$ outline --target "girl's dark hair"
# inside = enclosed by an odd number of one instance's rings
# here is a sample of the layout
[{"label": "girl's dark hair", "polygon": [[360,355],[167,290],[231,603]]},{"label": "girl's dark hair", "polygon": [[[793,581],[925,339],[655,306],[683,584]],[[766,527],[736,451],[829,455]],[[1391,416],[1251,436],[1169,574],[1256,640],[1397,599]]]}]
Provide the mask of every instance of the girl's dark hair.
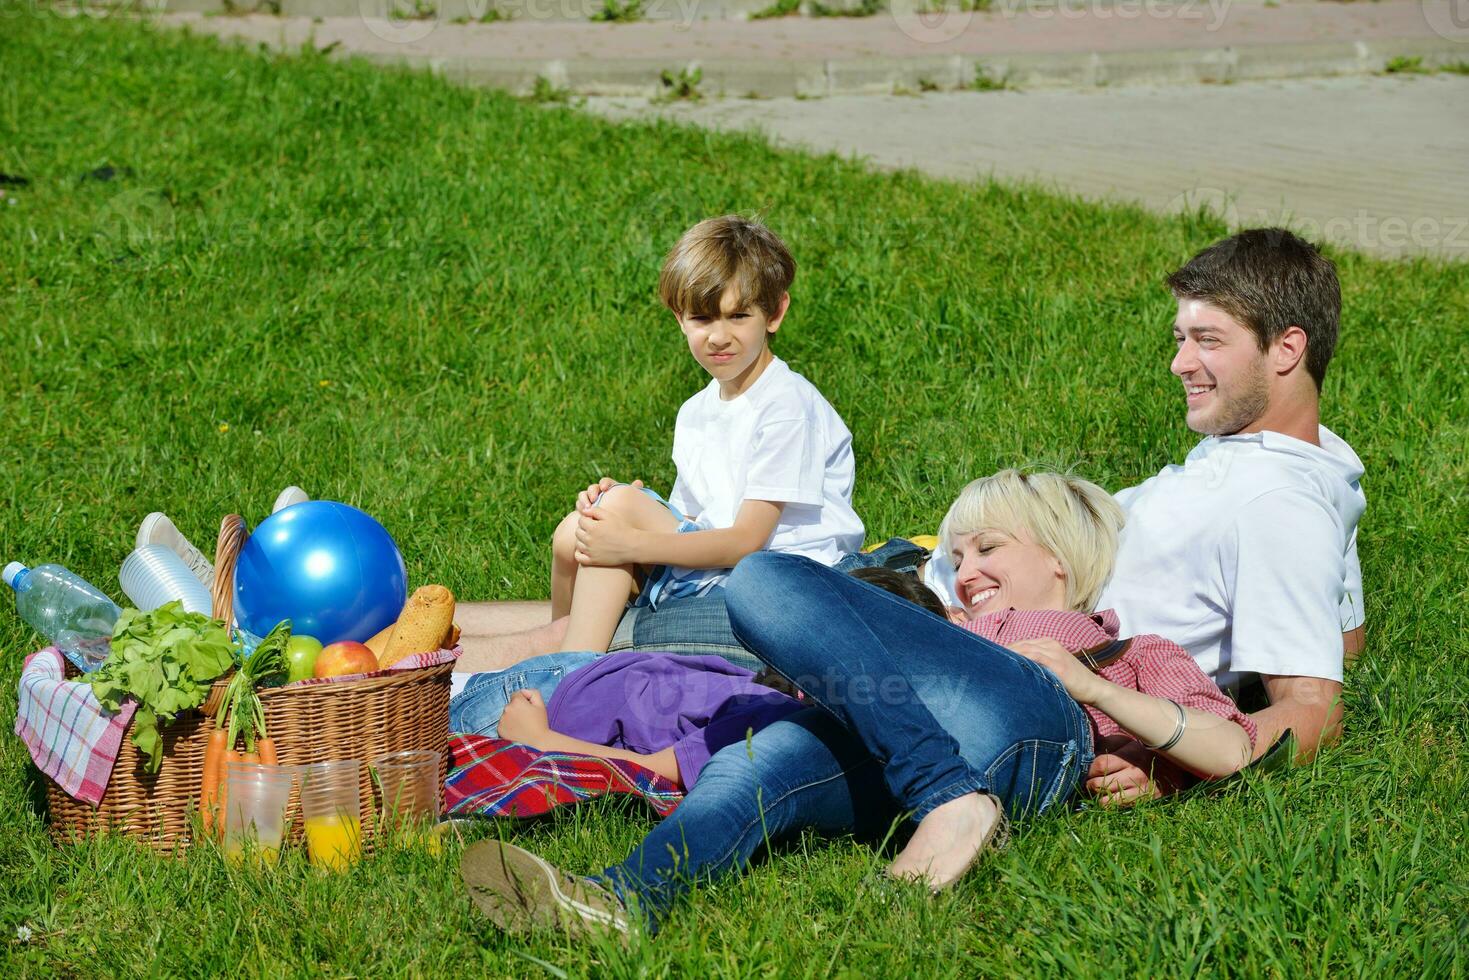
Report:
[{"label": "girl's dark hair", "polygon": [[[917,576],[881,567],[865,567],[852,570],[851,576],[877,586],[928,611],[941,618],[947,619],[947,610],[937,594],[921,582]],[[798,689],[783,676],[766,667],[754,677],[754,683],[779,691],[793,697],[799,697]]]}]

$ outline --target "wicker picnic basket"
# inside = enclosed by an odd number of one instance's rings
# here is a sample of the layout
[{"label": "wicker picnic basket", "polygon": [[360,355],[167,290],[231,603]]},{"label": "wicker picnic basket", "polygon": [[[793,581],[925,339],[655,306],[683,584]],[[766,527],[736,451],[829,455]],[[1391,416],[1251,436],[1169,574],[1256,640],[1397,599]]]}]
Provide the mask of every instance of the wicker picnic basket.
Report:
[{"label": "wicker picnic basket", "polygon": [[[434,666],[375,675],[338,683],[294,685],[260,691],[268,729],[277,744],[280,764],[297,765],[349,758],[361,761],[360,791],[363,844],[370,849],[376,825],[376,804],[369,769],[372,758],[408,749],[429,749],[446,754],[448,738],[448,707],[452,661]],[[71,797],[49,778],[46,787],[52,837],[61,842],[97,833],[114,832],[144,841],[159,851],[174,852],[191,844],[208,734],[222,701],[228,677],[217,680],[202,708],[182,715],[171,725],[162,726],[163,764],[157,775],[146,774],[142,755],[126,737],[102,800],[96,807]],[[213,615],[229,624],[233,615],[233,575],[236,558],[246,536],[243,519],[231,514],[221,523],[213,596]],[[296,788],[292,792],[289,814],[294,841],[303,833]],[[439,780],[442,787],[447,759],[441,757]]]}]

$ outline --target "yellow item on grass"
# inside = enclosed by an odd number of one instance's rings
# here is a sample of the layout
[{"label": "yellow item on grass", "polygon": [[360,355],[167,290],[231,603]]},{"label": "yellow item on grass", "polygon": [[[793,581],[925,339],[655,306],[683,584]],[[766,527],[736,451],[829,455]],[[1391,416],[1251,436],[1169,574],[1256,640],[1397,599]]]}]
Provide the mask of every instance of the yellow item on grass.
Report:
[{"label": "yellow item on grass", "polygon": [[908,540],[918,546],[926,549],[930,551],[936,550],[939,546],[939,538],[935,535],[917,535],[908,537]]},{"label": "yellow item on grass", "polygon": [[384,670],[410,655],[438,650],[452,630],[455,600],[451,591],[440,585],[425,585],[416,590],[406,603],[379,658],[379,667]]},{"label": "yellow item on grass", "polygon": [[305,834],[309,857],[312,864],[339,871],[347,869],[361,857],[361,820],[355,815],[342,813],[307,818],[304,823]]}]

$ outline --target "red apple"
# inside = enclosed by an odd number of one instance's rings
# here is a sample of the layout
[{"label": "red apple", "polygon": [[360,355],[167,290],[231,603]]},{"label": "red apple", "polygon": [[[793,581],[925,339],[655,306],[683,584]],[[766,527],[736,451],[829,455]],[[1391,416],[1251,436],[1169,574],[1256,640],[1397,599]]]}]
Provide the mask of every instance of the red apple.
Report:
[{"label": "red apple", "polygon": [[378,670],[378,662],[371,649],[362,643],[351,641],[342,641],[325,646],[315,660],[314,676],[318,678],[339,676],[370,672]]}]

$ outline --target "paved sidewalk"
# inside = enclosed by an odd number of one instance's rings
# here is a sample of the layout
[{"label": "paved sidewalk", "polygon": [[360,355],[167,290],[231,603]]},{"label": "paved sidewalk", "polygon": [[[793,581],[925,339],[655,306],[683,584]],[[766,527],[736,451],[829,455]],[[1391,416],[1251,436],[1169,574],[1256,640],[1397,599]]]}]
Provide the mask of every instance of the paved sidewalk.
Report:
[{"label": "paved sidewalk", "polygon": [[821,100],[733,100],[657,105],[630,99],[589,99],[588,110],[615,119],[656,115],[718,129],[757,128],[778,142],[862,156],[883,167],[909,167],[950,178],[996,177],[1036,181],[1096,199],[1136,201],[1165,212],[1203,205],[1222,212],[1234,228],[1286,221],[1308,235],[1388,257],[1422,253],[1469,261],[1469,77],[1440,75],[1431,77],[1345,78],[1248,83],[1230,86],[1066,92],[933,93],[917,97],[837,97]]},{"label": "paved sidewalk", "polygon": [[[542,0],[519,0],[526,16],[505,23],[455,23],[448,5],[421,20],[348,17],[209,16],[177,12],[160,15],[163,22],[221,36],[295,49],[308,42],[344,55],[425,66],[456,80],[530,92],[538,77],[580,94],[655,95],[662,72],[701,67],[700,92],[707,96],[822,96],[965,88],[981,75],[1027,89],[1149,83],[1217,82],[1379,71],[1394,57],[1421,57],[1427,65],[1469,61],[1469,0],[1400,0],[1355,4],[1306,2],[1271,6],[1239,0],[1067,0],[1061,9],[1046,0],[1020,0],[1022,6],[983,13],[883,14],[865,18],[790,18],[758,21],[698,19],[701,0],[659,0],[690,12],[687,18],[611,25],[536,14]],[[380,0],[360,0],[370,12]]]}]

